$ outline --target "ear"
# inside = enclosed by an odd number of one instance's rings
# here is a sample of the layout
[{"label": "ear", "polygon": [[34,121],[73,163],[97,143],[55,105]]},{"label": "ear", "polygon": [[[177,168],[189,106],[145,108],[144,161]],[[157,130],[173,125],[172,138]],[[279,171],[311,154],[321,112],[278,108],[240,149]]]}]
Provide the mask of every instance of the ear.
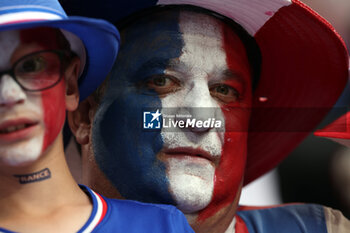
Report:
[{"label": "ear", "polygon": [[79,103],[79,94],[78,79],[80,68],[80,60],[78,57],[74,57],[65,71],[66,91],[66,108],[68,111],[72,111],[76,109]]},{"label": "ear", "polygon": [[78,143],[82,145],[87,145],[90,141],[90,136],[92,125],[93,119],[98,106],[93,96],[89,96],[89,97],[79,104],[78,108],[74,111],[68,112],[67,114],[67,118],[70,128],[72,132],[75,136]]}]

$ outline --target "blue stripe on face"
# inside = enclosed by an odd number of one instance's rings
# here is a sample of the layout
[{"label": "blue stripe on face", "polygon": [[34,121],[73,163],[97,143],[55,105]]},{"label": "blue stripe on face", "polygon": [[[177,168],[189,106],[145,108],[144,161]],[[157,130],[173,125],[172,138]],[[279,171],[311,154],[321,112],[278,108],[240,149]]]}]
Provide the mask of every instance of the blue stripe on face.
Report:
[{"label": "blue stripe on face", "polygon": [[146,131],[142,129],[143,123],[143,112],[146,108],[161,111],[162,107],[159,97],[140,84],[145,82],[151,75],[163,74],[170,59],[179,58],[183,45],[183,41],[179,31],[178,19],[179,15],[178,11],[172,12],[162,12],[145,17],[122,30],[122,45],[115,65],[112,71],[105,95],[95,117],[92,138],[96,161],[101,169],[121,194],[124,198],[149,202],[174,204],[169,191],[165,165],[157,157],[158,152],[163,148],[163,142],[159,131]]}]

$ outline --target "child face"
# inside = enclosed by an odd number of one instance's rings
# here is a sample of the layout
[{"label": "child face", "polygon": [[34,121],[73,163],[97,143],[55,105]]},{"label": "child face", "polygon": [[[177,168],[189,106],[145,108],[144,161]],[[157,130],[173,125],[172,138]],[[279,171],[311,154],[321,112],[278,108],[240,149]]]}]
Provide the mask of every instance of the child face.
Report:
[{"label": "child face", "polygon": [[[0,165],[11,166],[16,166],[25,165],[38,159],[52,144],[57,137],[63,126],[65,118],[65,82],[63,77],[55,86],[45,90],[32,92],[24,90],[12,76],[19,78],[19,74],[14,75],[6,73],[1,75],[0,80]],[[56,29],[44,28],[31,29],[0,32],[0,48],[2,52],[0,55],[0,72],[14,68],[15,63],[18,72],[24,71],[28,73],[31,69],[41,71],[47,69],[40,74],[47,80],[54,79],[59,80],[57,75],[61,75],[60,59],[51,53],[51,58],[46,55],[39,55],[28,59],[23,62],[17,62],[25,56],[44,50],[55,50],[59,49],[57,38]],[[33,87],[40,84],[41,80],[33,80]]]}]

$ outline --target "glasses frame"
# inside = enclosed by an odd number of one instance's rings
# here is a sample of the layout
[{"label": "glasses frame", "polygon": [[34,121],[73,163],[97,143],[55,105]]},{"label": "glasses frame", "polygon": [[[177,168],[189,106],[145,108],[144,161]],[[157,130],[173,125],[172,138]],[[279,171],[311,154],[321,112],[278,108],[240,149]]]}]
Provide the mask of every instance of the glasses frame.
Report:
[{"label": "glasses frame", "polygon": [[[11,69],[6,70],[0,72],[0,80],[5,74],[9,74],[18,85],[24,90],[30,92],[37,92],[49,89],[53,87],[59,83],[63,77],[64,76],[63,74],[67,64],[69,63],[71,57],[72,52],[65,50],[41,50],[31,53],[30,53],[20,58],[12,65]],[[32,90],[25,87],[18,81],[14,71],[17,64],[28,57],[33,56],[33,55],[42,53],[44,52],[51,52],[55,54],[59,57],[60,65],[60,76],[58,80],[50,86],[36,90]],[[65,58],[69,60],[64,60]]]}]

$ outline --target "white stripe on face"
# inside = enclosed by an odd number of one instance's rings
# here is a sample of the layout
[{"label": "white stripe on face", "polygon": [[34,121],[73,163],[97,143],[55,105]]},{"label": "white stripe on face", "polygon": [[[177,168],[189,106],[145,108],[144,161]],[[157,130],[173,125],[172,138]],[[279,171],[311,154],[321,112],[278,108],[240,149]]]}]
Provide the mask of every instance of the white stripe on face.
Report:
[{"label": "white stripe on face", "polygon": [[0,51],[1,49],[0,58],[0,70],[6,70],[11,68],[11,64],[10,60],[13,53],[20,43],[19,35],[19,31],[3,31],[5,32],[0,32]]},{"label": "white stripe on face", "polygon": [[[43,114],[41,98],[41,94],[31,95],[27,96],[26,92],[14,81],[14,79],[7,74],[0,77],[0,124],[1,124],[7,121],[23,118],[34,120],[42,118]],[[2,163],[14,166],[35,160],[40,156],[42,148],[44,135],[43,131],[38,130],[33,137],[27,139],[9,143],[5,141],[0,141],[0,164]],[[16,49],[20,44],[20,38],[19,31],[5,31],[0,33],[0,48],[2,52],[0,55],[0,70],[3,71],[11,68],[11,57]]]},{"label": "white stripe on face", "polygon": [[267,0],[261,1],[257,0],[253,1],[241,0],[220,0],[220,3],[218,4],[217,0],[158,0],[157,4],[159,5],[180,4],[178,5],[187,4],[196,6],[211,10],[232,19],[235,19],[235,21],[240,23],[247,31],[251,36],[255,35],[258,30],[281,8],[292,4],[292,0]]},{"label": "white stripe on face", "polygon": [[[224,116],[217,101],[210,94],[209,87],[209,83],[221,80],[216,74],[223,70],[228,69],[226,62],[226,55],[222,48],[222,34],[220,22],[214,18],[201,14],[182,12],[179,19],[180,30],[183,34],[184,46],[182,50],[182,55],[164,72],[179,79],[181,83],[181,89],[161,99],[163,108],[174,108],[174,112],[166,112],[169,114],[184,114],[189,113],[195,118],[204,120],[210,118],[220,119],[225,126]],[[165,161],[167,165],[167,170],[170,186],[170,190],[177,204],[177,207],[186,213],[192,213],[202,209],[210,203],[214,186],[215,167],[210,161],[203,158],[201,162],[190,159],[173,156],[173,157]],[[206,151],[214,158],[219,159],[221,155],[224,137],[224,132],[214,132],[213,128],[203,133],[193,132],[185,132],[180,129],[175,132],[166,132],[164,128],[161,133],[164,144],[164,148],[179,148],[188,147],[196,149],[199,148]],[[203,108],[211,108],[204,112]]]},{"label": "white stripe on face", "polygon": [[10,75],[6,74],[1,77],[0,82],[0,105],[11,105],[16,103],[20,101],[24,101],[26,99],[26,95],[22,89],[15,81]]}]

